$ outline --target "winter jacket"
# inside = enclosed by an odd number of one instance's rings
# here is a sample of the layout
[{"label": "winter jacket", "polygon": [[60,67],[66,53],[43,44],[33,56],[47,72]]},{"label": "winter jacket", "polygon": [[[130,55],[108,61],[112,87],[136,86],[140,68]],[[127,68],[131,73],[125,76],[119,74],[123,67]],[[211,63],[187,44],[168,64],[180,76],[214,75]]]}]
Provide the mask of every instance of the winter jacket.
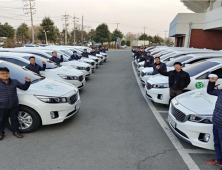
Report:
[{"label": "winter jacket", "polygon": [[161,62],[159,64],[155,63],[153,65],[153,71],[152,75],[155,75],[159,73],[156,67],[158,65],[160,66],[159,70],[160,68],[163,72],[167,72],[166,64]]},{"label": "winter jacket", "polygon": [[54,62],[58,65],[60,65],[60,62],[63,62],[63,56],[61,54],[61,59],[58,58],[53,56],[48,60],[50,60]]},{"label": "winter jacket", "polygon": [[17,107],[19,104],[17,93],[17,88],[18,88],[22,90],[27,90],[29,88],[30,84],[30,82],[25,82],[25,84],[20,83],[18,80],[13,79],[9,79],[9,82],[7,84],[0,79],[0,108],[10,108]]},{"label": "winter jacket", "polygon": [[[145,67],[153,67],[154,60],[153,56],[150,55],[146,55],[144,58],[145,61],[144,66]],[[146,61],[149,60],[149,62]]]},{"label": "winter jacket", "polygon": [[95,54],[100,54],[100,51],[98,50],[94,51],[97,53]]},{"label": "winter jacket", "polygon": [[218,97],[217,99],[213,113],[213,117],[212,118],[213,124],[217,125],[221,127],[222,127],[222,91],[218,89],[214,89],[215,87],[215,82],[213,83],[209,81],[207,88],[207,93],[211,95],[217,96]]},{"label": "winter jacket", "polygon": [[88,54],[95,56],[96,56],[96,51],[92,51]]},{"label": "winter jacket", "polygon": [[134,57],[135,59],[139,59],[140,57],[140,51],[137,51],[132,49],[133,54],[134,52]]},{"label": "winter jacket", "polygon": [[100,49],[100,52],[105,53],[106,53],[106,49]]},{"label": "winter jacket", "polygon": [[89,53],[88,52],[84,53],[84,51],[81,55],[83,56],[81,57],[85,57],[88,58]]},{"label": "winter jacket", "polygon": [[140,62],[145,61],[146,52],[144,51],[145,52],[141,51],[140,53],[139,60]]},{"label": "winter jacket", "polygon": [[182,90],[187,87],[190,83],[190,77],[188,73],[182,70],[179,72],[178,72],[175,70],[167,72],[165,72],[160,69],[158,69],[158,71],[161,75],[168,76],[169,78],[169,85],[170,89],[178,90]]},{"label": "winter jacket", "polygon": [[71,55],[69,59],[70,60],[80,60],[82,58],[77,55],[75,56],[76,55]]},{"label": "winter jacket", "polygon": [[38,64],[32,65],[33,64],[28,64],[26,67],[27,69],[38,74],[40,74],[40,71],[45,71],[46,67],[46,64],[43,64],[43,67],[39,66]]}]

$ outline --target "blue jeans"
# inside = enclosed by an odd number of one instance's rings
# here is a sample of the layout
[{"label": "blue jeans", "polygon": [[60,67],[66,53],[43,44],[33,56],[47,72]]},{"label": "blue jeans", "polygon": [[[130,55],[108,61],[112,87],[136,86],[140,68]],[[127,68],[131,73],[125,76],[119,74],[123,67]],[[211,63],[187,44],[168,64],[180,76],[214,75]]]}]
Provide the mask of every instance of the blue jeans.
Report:
[{"label": "blue jeans", "polygon": [[219,163],[222,164],[222,127],[218,126],[214,124],[213,123],[213,128],[214,142],[214,146],[216,154],[216,158]]}]

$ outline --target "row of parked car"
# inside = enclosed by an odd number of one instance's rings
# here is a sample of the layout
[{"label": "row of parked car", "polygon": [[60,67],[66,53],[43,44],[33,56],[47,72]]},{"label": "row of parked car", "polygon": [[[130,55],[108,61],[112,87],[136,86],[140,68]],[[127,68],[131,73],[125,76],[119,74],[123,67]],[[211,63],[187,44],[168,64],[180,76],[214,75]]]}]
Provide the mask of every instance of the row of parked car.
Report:
[{"label": "row of parked car", "polygon": [[158,46],[150,47],[145,51],[151,51],[151,53],[154,57],[159,56],[161,61],[162,62],[166,63],[167,71],[174,70],[174,62],[181,62],[183,66],[183,70],[189,73],[191,80],[190,84],[184,91],[184,93],[176,97],[169,103],[170,97],[169,90],[168,77],[159,74],[155,75],[152,75],[153,67],[143,68],[144,62],[138,62],[136,59],[134,62],[138,72],[141,82],[144,86],[146,93],[146,97],[156,103],[169,105],[169,112],[168,119],[170,128],[178,137],[195,146],[207,149],[214,150],[212,127],[212,115],[216,101],[216,97],[207,94],[206,89],[209,79],[209,74],[214,74],[218,75],[218,83],[215,88],[222,89],[222,68],[222,51],[217,51],[206,49],[187,48]]},{"label": "row of parked car", "polygon": [[[25,82],[25,77],[31,78],[31,83],[30,88],[26,91],[22,91],[18,89],[19,104],[20,104],[18,117],[20,125],[20,132],[31,132],[37,129],[41,125],[48,125],[62,122],[76,114],[79,110],[81,105],[79,90],[84,88],[86,84],[86,79],[89,79],[93,72],[102,64],[106,62],[108,57],[106,53],[101,53],[94,56],[89,55],[89,59],[83,57],[79,60],[68,60],[73,53],[73,51],[77,51],[80,56],[84,49],[87,49],[87,53],[91,51],[91,48],[79,46],[55,46],[51,45],[43,47],[38,46],[14,48],[0,48],[0,67],[8,67],[10,71],[10,76],[12,79],[16,79],[23,83]],[[25,66],[29,64],[29,57],[34,56],[38,65],[42,66],[43,60],[46,64],[46,68],[45,71],[40,71],[40,75],[26,69]],[[57,51],[57,57],[59,58],[63,57],[63,62],[59,65],[48,59],[51,58],[54,51]],[[10,119],[7,126],[10,128]]]}]

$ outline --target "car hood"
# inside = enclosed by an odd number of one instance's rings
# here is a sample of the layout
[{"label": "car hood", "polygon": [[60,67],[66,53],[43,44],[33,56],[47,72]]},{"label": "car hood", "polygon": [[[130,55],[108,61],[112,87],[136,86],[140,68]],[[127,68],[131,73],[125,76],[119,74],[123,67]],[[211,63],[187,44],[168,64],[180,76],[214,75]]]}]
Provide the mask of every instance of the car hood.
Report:
[{"label": "car hood", "polygon": [[89,58],[82,57],[80,60],[80,61],[93,62],[95,61]]},{"label": "car hood", "polygon": [[144,61],[140,62],[136,65],[144,66],[142,65],[144,65]]},{"label": "car hood", "polygon": [[143,69],[142,72],[147,73],[152,73],[153,72],[153,68],[151,67],[147,67]]},{"label": "car hood", "polygon": [[74,61],[76,60],[72,61],[66,62],[61,63],[62,65],[67,67],[68,66],[72,66],[73,65],[79,67],[90,67],[90,65],[89,64],[78,61]]},{"label": "car hood", "polygon": [[96,54],[96,56],[102,57],[102,55],[100,54]]},{"label": "car hood", "polygon": [[63,67],[59,67],[54,69],[48,69],[46,70],[52,73],[65,75],[74,76],[80,76],[84,74],[80,71],[75,69],[72,68],[74,67],[69,66],[71,67],[67,66],[61,66]]},{"label": "car hood", "polygon": [[175,98],[179,104],[180,104],[193,112],[194,112],[199,115],[208,116],[213,114],[213,112],[217,98],[218,97],[207,94],[206,89],[207,88],[201,88],[203,89],[199,89],[188,92],[178,96]]},{"label": "car hood", "polygon": [[167,67],[167,71],[171,71],[174,70],[174,67]]},{"label": "car hood", "polygon": [[70,84],[66,83],[65,83],[62,81],[58,81],[54,79],[46,78],[45,79],[38,82],[30,85],[30,87],[27,91],[23,91],[23,93],[31,95],[35,95],[52,96],[62,96],[68,93],[73,90],[75,90],[77,93],[78,89],[74,86]]},{"label": "car hood", "polygon": [[149,80],[150,81],[154,82],[156,84],[168,83],[168,77],[166,76],[161,75],[157,74],[157,75],[151,77]]}]

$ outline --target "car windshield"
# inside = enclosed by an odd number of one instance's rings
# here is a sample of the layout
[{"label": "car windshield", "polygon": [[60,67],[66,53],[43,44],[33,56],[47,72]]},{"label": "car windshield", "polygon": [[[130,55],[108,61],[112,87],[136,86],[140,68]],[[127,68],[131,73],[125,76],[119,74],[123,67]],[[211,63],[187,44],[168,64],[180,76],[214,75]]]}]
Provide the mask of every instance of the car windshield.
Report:
[{"label": "car windshield", "polygon": [[198,62],[184,68],[183,70],[189,73],[190,77],[194,76],[202,72],[204,72],[204,71],[216,66],[220,64],[221,63],[215,62],[211,62],[207,60],[203,60],[203,61]]},{"label": "car windshield", "polygon": [[[66,56],[68,55],[64,55],[62,53],[58,52],[57,53],[57,58],[61,59],[61,55],[63,55],[63,61],[64,62],[68,62],[69,60],[68,61],[69,57]],[[52,52],[45,52],[48,54],[52,55]]]},{"label": "car windshield", "polygon": [[193,58],[190,56],[182,56],[184,57],[179,57],[173,60],[166,63],[166,66],[169,67],[173,67],[175,62],[181,62],[182,63],[187,60]]},{"label": "car windshield", "polygon": [[164,60],[169,57],[175,55],[175,53],[174,52],[170,52],[170,53],[162,55],[160,58],[162,60]]},{"label": "car windshield", "polygon": [[[58,65],[57,65],[53,62],[49,60],[46,62],[46,69],[53,69],[59,67]],[[35,57],[36,63],[37,64],[41,66],[42,66],[42,61],[46,61],[46,59],[42,57],[36,56],[38,55],[32,55]],[[23,56],[24,59],[29,60],[29,57],[31,56]]]},{"label": "car windshield", "polygon": [[44,79],[44,77],[42,77],[35,73],[30,71],[27,69],[11,63],[7,62],[1,62],[0,65],[0,67],[7,67],[10,71],[10,78],[13,79],[17,79],[19,82],[24,83],[25,83],[25,77],[29,77],[31,79],[32,83],[35,83]]},{"label": "car windshield", "polygon": [[81,56],[82,54],[82,52],[77,49],[68,49],[71,51],[76,51],[77,53],[77,55]]}]

